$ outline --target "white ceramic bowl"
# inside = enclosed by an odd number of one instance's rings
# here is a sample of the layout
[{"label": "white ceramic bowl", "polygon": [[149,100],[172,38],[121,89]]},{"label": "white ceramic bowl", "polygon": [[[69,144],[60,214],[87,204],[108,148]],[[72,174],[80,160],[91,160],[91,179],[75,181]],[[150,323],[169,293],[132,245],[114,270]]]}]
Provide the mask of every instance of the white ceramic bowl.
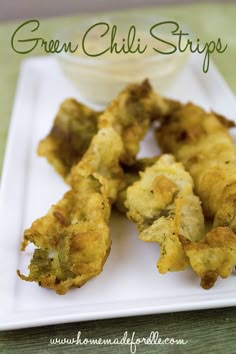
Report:
[{"label": "white ceramic bowl", "polygon": [[[80,48],[74,53],[67,53],[63,52],[58,56],[61,67],[64,73],[77,87],[81,95],[87,100],[94,104],[105,105],[113,99],[121,89],[129,83],[134,82],[139,82],[147,78],[149,79],[155,90],[163,94],[185,63],[187,56],[187,52],[183,53],[178,52],[166,55],[155,52],[152,47],[161,48],[165,51],[171,47],[164,48],[166,45],[152,37],[150,33],[150,28],[157,23],[165,21],[154,16],[143,16],[140,14],[130,14],[125,15],[117,14],[100,17],[90,17],[82,21],[75,27],[67,29],[59,34],[59,38],[61,42],[66,42],[70,41],[74,44],[78,43]],[[115,53],[108,52],[100,56],[92,57],[85,54],[82,49],[82,39],[86,31],[93,25],[100,22],[110,24],[110,29],[108,33],[102,37],[101,36],[107,28],[105,24],[94,27],[90,32],[85,40],[85,50],[91,54],[95,54],[104,50],[110,46],[112,24],[117,26],[116,40],[120,48],[124,37],[127,43],[127,35],[130,27],[134,25],[136,29],[136,35],[134,49],[137,45],[137,39],[140,38],[141,48],[147,43],[147,50],[142,54],[137,52],[133,54]],[[176,36],[170,36],[170,31],[173,30],[173,25],[164,25],[158,27],[158,34],[161,38],[172,42],[177,41]]]}]

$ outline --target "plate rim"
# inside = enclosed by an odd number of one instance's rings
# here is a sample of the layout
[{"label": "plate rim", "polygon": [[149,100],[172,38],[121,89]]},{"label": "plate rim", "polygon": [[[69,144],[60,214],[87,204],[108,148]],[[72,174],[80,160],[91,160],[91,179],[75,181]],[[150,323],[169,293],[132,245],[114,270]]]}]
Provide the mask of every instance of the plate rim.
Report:
[{"label": "plate rim", "polygon": [[[132,303],[128,309],[125,305],[131,300],[111,302],[113,305],[118,303],[121,306],[117,309],[101,309],[97,312],[93,309],[82,314],[78,313],[69,313],[65,316],[60,314],[52,314],[49,312],[41,318],[32,316],[33,311],[28,311],[26,316],[22,318],[23,311],[18,311],[14,312],[13,303],[5,307],[4,302],[7,295],[3,292],[0,293],[0,310],[3,309],[2,315],[0,311],[0,330],[6,330],[64,323],[122,317],[172,312],[196,310],[234,306],[236,305],[236,299],[234,296],[230,297],[225,297],[231,291],[223,292],[224,296],[220,297],[221,292],[216,293],[209,297],[199,296],[200,300],[185,303],[177,301],[175,304],[169,304],[164,302],[161,306],[155,306],[149,298],[149,303],[144,306],[142,303],[145,299],[136,301],[134,306]],[[4,209],[7,201],[8,183],[8,178],[12,173],[13,167],[12,165],[13,153],[16,148],[14,145],[14,137],[19,123],[18,112],[22,104],[21,100],[21,96],[25,86],[32,85],[32,95],[34,95],[37,89],[34,84],[36,76],[38,78],[40,71],[35,70],[35,64],[40,69],[43,59],[46,64],[48,60],[56,60],[45,55],[45,57],[35,57],[26,59],[22,62],[19,75],[9,129],[5,152],[0,189],[0,220],[4,219],[3,217],[6,212]],[[209,80],[214,79],[218,87],[222,87],[227,98],[225,101],[236,108],[236,98],[213,63],[211,63],[211,70],[209,73]],[[25,168],[20,177],[21,181],[18,185],[18,189],[22,188],[21,195],[23,192],[22,186],[25,185],[27,177]],[[5,276],[5,284],[8,291],[14,292],[14,279],[7,285],[7,276]],[[21,240],[19,239],[16,232],[14,239],[10,241],[11,246],[15,244],[20,245]],[[0,222],[0,239],[4,229],[4,222]],[[29,121],[30,109],[29,107],[24,120]],[[30,141],[30,123],[25,134],[29,134],[28,138]],[[197,72],[200,81],[202,73]],[[198,61],[199,59],[195,57],[193,63]],[[101,306],[103,305],[97,303],[93,306]],[[193,71],[197,70],[194,65],[192,67]],[[20,162],[15,161],[18,167]],[[14,259],[17,265],[18,259]],[[3,275],[0,275],[0,279],[2,279]],[[19,231],[19,223],[17,227]],[[236,294],[232,291],[233,295]]]}]

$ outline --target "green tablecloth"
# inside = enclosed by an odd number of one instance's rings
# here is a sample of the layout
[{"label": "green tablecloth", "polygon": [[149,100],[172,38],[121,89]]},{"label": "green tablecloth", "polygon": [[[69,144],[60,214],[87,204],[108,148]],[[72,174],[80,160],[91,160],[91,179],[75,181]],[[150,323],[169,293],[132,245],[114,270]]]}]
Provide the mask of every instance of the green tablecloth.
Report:
[{"label": "green tablecloth", "polygon": [[[16,331],[2,332],[0,336],[0,353],[66,353],[70,352],[91,353],[129,353],[129,348],[125,346],[93,346],[89,345],[80,347],[66,345],[58,346],[49,346],[49,337],[69,337],[76,336],[77,331],[81,330],[84,337],[90,338],[95,337],[109,338],[122,337],[124,331],[135,332],[137,337],[147,337],[152,330],[158,330],[162,337],[186,338],[189,343],[185,346],[150,346],[140,345],[137,350],[138,353],[154,353],[158,352],[167,353],[236,353],[236,308],[223,309],[138,317],[116,320],[96,321]],[[214,56],[214,60],[222,74],[234,92],[236,92],[236,71],[235,67],[236,61],[236,5],[226,4],[214,4],[188,5],[163,7],[141,10],[144,15],[150,13],[170,19],[182,21],[203,40],[215,40],[220,36],[228,45],[228,50],[223,54]],[[0,165],[1,167],[7,138],[8,127],[13,103],[20,63],[26,56],[16,54],[11,48],[10,39],[13,32],[22,21],[0,24],[0,154]],[[50,38],[60,29],[69,25],[78,23],[82,16],[74,16],[41,20],[41,32],[44,38]],[[42,54],[38,48],[33,54],[38,55]]]}]

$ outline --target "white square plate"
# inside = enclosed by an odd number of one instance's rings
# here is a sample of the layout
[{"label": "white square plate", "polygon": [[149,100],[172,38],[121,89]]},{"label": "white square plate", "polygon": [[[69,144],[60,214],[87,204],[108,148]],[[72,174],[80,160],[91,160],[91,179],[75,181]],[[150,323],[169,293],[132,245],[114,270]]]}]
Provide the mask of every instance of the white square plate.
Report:
[{"label": "white square plate", "polygon": [[[218,280],[214,288],[207,291],[200,288],[198,277],[189,269],[183,272],[159,275],[155,267],[160,252],[157,244],[150,244],[140,241],[134,225],[124,217],[114,212],[111,222],[112,249],[101,275],[91,280],[80,289],[73,289],[63,296],[56,295],[53,291],[39,287],[36,283],[24,282],[17,277],[16,270],[20,269],[25,275],[33,249],[29,246],[24,254],[20,252],[20,245],[24,228],[30,226],[33,220],[45,214],[51,205],[57,201],[68,188],[47,162],[35,154],[38,141],[47,134],[59,105],[63,99],[71,96],[80,99],[77,91],[62,75],[53,57],[40,57],[26,60],[22,66],[13,113],[8,141],[1,188],[0,213],[0,330],[11,329],[77,321],[146,314],[210,308],[236,305],[236,280],[234,274],[225,280]],[[190,58],[185,68],[167,93],[171,97],[185,101],[190,100],[208,109],[213,109],[232,119],[236,117],[236,103],[235,98],[212,63],[208,74],[203,74],[198,54]],[[158,149],[150,132],[143,143],[140,155],[144,156],[158,154]]]}]

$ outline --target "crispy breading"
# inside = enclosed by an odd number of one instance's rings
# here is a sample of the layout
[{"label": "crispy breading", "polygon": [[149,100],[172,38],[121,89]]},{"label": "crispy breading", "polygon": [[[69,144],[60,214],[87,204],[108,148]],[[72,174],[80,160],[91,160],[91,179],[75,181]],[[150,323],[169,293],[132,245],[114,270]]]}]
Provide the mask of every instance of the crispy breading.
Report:
[{"label": "crispy breading", "polygon": [[236,215],[235,210],[236,202],[236,149],[228,132],[228,128],[235,126],[235,123],[213,112],[207,113],[198,106],[191,104],[187,104],[177,109],[164,119],[160,127],[157,132],[157,138],[160,145],[164,152],[171,152],[176,156],[177,160],[182,161],[186,168],[190,173],[193,178],[196,192],[199,196],[203,203],[203,208],[205,215],[213,221],[213,228],[200,242],[191,242],[182,236],[180,238],[193,269],[201,278],[201,286],[207,289],[213,286],[219,274],[223,279],[230,274],[235,263],[235,249]]},{"label": "crispy breading", "polygon": [[[92,140],[88,149],[78,163],[71,169],[69,181],[71,188],[57,204],[53,206],[45,216],[35,221],[29,229],[25,231],[22,246],[23,251],[28,243],[32,242],[38,247],[35,251],[29,267],[30,272],[29,276],[24,276],[18,271],[19,276],[24,280],[35,281],[44,287],[53,289],[59,294],[65,294],[70,287],[80,287],[88,280],[101,272],[110,249],[110,234],[108,223],[112,204],[116,199],[123,173],[120,162],[125,155],[129,161],[135,158],[134,151],[138,149],[139,143],[147,129],[147,118],[137,116],[135,109],[142,110],[146,103],[147,97],[152,91],[151,87],[146,83],[139,85],[132,85],[125,89],[104,113],[99,116],[99,130]],[[126,140],[127,125],[122,119],[114,118],[126,113],[126,107],[129,113],[129,133],[134,132],[132,140]],[[140,130],[138,136],[135,136],[136,128],[136,119],[139,119]],[[131,144],[135,144],[135,149],[130,148]],[[136,96],[140,97],[138,102]]]},{"label": "crispy breading", "polygon": [[[233,208],[232,202],[236,196],[236,192],[235,187],[228,187],[236,184],[236,149],[228,132],[228,128],[235,126],[234,122],[229,121],[225,118],[212,112],[207,113],[199,107],[190,103],[178,108],[163,120],[161,126],[157,131],[157,139],[164,152],[174,154],[177,160],[182,162],[193,178],[195,186],[196,193],[203,202],[203,209],[206,217],[211,218],[216,217],[214,226],[231,226],[234,232],[236,230],[235,226],[236,221],[231,218],[235,218]],[[225,212],[226,208],[231,216],[229,219]]]},{"label": "crispy breading", "polygon": [[[88,280],[101,272],[111,246],[110,235],[108,224],[110,214],[111,204],[115,197],[123,173],[119,165],[119,160],[123,147],[120,137],[112,128],[106,128],[99,130],[92,141],[90,147],[79,164],[73,169],[73,177],[71,181],[71,188],[56,205],[52,206],[48,213],[43,217],[35,221],[29,229],[24,232],[23,251],[29,242],[33,242],[38,247],[35,251],[29,267],[30,273],[28,277],[17,273],[25,280],[38,282],[41,286],[53,289],[59,294],[65,294],[70,287],[80,287]],[[106,155],[109,150],[109,156]]]},{"label": "crispy breading", "polygon": [[140,84],[131,84],[115,99],[104,113],[99,119],[99,128],[104,127],[110,124],[110,120],[112,115],[112,124],[121,135],[124,145],[124,152],[121,158],[121,162],[126,165],[132,165],[136,160],[136,156],[139,150],[140,141],[142,140],[151,124],[152,120],[157,119],[168,111],[170,104],[166,102],[167,101],[154,92],[147,79]]},{"label": "crispy breading", "polygon": [[44,156],[48,161],[63,178],[67,178],[72,166],[76,164],[81,158],[89,146],[92,138],[97,133],[97,121],[98,117],[101,112],[97,112],[82,104],[73,99],[66,99],[60,106],[53,123],[53,126],[49,134],[39,143],[37,152],[39,156]]},{"label": "crispy breading", "polygon": [[197,242],[191,242],[183,236],[179,236],[181,242],[186,254],[188,257],[192,268],[201,278],[201,286],[206,289],[208,289],[212,287],[219,276],[226,279],[231,273],[233,268],[236,264],[236,236],[229,227],[217,227],[209,231],[204,239]]},{"label": "crispy breading", "polygon": [[140,173],[141,178],[127,189],[127,198],[125,205],[128,210],[127,216],[136,223],[140,239],[149,242],[155,242],[159,243],[161,247],[160,256],[157,266],[161,274],[170,271],[177,271],[185,269],[188,264],[188,260],[184,252],[181,244],[178,238],[178,234],[182,234],[188,239],[195,241],[200,239],[204,233],[204,221],[199,198],[193,194],[193,182],[191,177],[184,169],[182,163],[176,163],[173,155],[162,155],[154,165],[145,169],[145,171]]},{"label": "crispy breading", "polygon": [[125,206],[126,197],[127,193],[127,188],[140,178],[139,173],[140,171],[144,171],[146,167],[148,167],[152,165],[156,162],[159,157],[160,156],[154,156],[154,157],[138,159],[133,165],[129,166],[127,166],[123,165],[124,175],[121,182],[117,196],[116,200],[114,205],[118,211],[122,213],[126,213],[128,211],[126,207]]},{"label": "crispy breading", "polygon": [[[68,176],[72,167],[79,161],[88,147],[92,138],[97,131],[98,117],[103,112],[97,112],[73,99],[67,99],[62,103],[54,120],[53,126],[49,134],[38,145],[38,156],[44,156],[60,175],[69,183]],[[161,117],[171,112],[179,106],[178,102],[162,98],[158,94],[154,93],[148,81],[146,79],[141,85],[132,84],[127,87],[119,97],[119,99],[114,101],[108,110],[106,110],[106,114],[110,115],[109,109],[112,112],[114,106],[116,112],[113,118],[117,122],[119,127],[122,128],[122,137],[125,147],[125,152],[121,159],[124,163],[129,165],[134,163],[136,154],[139,148],[139,141],[145,134],[152,121],[157,120]],[[102,124],[100,121],[100,126],[106,124],[104,120],[106,120],[105,115]]]},{"label": "crispy breading", "polygon": [[221,201],[220,206],[217,211],[214,220],[214,227],[221,226],[229,226],[236,234],[236,181],[224,187]]}]

